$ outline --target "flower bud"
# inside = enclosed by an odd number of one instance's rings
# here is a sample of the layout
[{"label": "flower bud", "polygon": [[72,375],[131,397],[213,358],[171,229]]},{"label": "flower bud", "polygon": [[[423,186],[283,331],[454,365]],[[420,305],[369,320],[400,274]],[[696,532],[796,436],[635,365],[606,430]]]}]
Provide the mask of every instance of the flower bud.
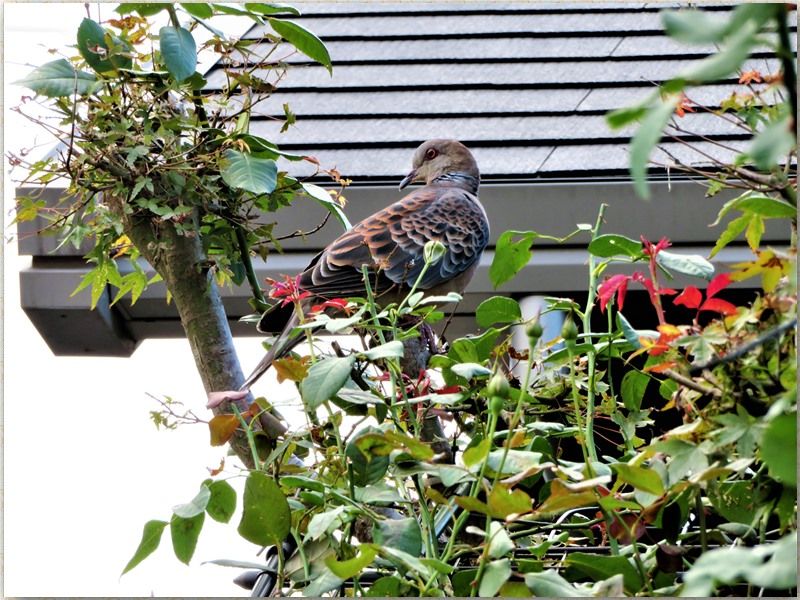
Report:
[{"label": "flower bud", "polygon": [[444,256],[446,252],[446,247],[441,241],[431,240],[426,243],[424,247],[424,252],[423,254],[425,263],[434,264],[440,261]]},{"label": "flower bud", "polygon": [[525,330],[526,334],[529,338],[530,346],[534,347],[543,334],[543,328],[537,315],[527,326]]},{"label": "flower bud", "polygon": [[504,399],[498,396],[492,396],[488,406],[490,414],[495,416],[499,416],[504,407],[505,402]]},{"label": "flower bud", "polygon": [[500,373],[496,373],[490,380],[487,386],[487,391],[489,396],[497,396],[501,398],[507,398],[510,390],[510,386],[506,377]]},{"label": "flower bud", "polygon": [[565,320],[561,330],[561,337],[566,341],[573,341],[577,338],[578,334],[578,329],[571,316],[568,316]]}]

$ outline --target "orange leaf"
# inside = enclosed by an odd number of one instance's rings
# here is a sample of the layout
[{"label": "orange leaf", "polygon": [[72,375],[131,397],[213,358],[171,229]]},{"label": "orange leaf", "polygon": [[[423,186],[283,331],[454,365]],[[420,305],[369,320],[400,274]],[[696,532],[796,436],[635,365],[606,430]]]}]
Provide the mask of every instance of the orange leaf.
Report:
[{"label": "orange leaf", "polygon": [[277,379],[279,383],[288,380],[296,382],[302,381],[308,373],[310,357],[306,356],[299,359],[288,357],[276,360],[273,364],[277,374]]},{"label": "orange leaf", "polygon": [[213,417],[208,423],[210,432],[212,446],[220,446],[225,444],[233,435],[239,425],[239,419],[236,415],[230,414],[224,414]]},{"label": "orange leaf", "polygon": [[225,463],[225,459],[223,456],[220,461],[219,467],[215,468],[207,468],[208,471],[211,476],[215,476],[222,472],[224,469]]},{"label": "orange leaf", "polygon": [[661,373],[672,368],[676,365],[676,361],[667,361],[662,363],[645,367],[644,371],[648,372],[657,373]]}]

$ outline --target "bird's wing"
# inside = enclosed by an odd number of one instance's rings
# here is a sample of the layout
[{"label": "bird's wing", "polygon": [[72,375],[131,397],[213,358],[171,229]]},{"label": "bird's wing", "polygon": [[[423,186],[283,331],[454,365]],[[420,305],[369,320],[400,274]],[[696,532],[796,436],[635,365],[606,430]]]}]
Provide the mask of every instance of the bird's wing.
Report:
[{"label": "bird's wing", "polygon": [[367,265],[375,292],[379,294],[398,286],[410,287],[420,275],[424,262],[424,245],[431,240],[441,241],[446,247],[445,257],[427,271],[419,285],[420,289],[431,289],[449,281],[474,265],[488,242],[489,228],[485,214],[476,197],[464,190],[450,187],[428,186],[410,194],[398,202],[372,215],[333,242],[301,275],[300,286],[316,295],[356,296],[364,293],[361,269],[362,265]]}]

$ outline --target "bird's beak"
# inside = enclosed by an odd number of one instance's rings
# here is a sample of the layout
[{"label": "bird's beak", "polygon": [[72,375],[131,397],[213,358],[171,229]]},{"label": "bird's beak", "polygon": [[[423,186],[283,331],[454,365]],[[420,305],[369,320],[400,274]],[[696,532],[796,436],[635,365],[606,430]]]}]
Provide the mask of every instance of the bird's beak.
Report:
[{"label": "bird's beak", "polygon": [[399,184],[399,190],[402,190],[415,180],[417,177],[418,173],[417,169],[413,169]]}]

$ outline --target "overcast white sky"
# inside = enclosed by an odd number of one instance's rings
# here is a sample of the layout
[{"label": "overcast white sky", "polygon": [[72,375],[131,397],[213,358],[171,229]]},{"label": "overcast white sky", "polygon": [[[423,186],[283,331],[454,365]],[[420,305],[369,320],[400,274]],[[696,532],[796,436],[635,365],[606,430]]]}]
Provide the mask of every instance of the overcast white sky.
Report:
[{"label": "overcast white sky", "polygon": [[[3,537],[3,596],[218,596],[249,595],[231,583],[239,571],[200,563],[217,558],[256,560],[257,547],[240,539],[235,530],[239,514],[226,526],[208,519],[190,568],[173,557],[168,531],[156,553],[123,578],[118,576],[138,544],[143,524],[150,519],[168,520],[173,505],[190,501],[210,468],[218,465],[226,450],[209,447],[207,430],[203,424],[165,432],[155,431],[148,414],[158,405],[145,394],[168,395],[206,417],[205,395],[185,340],[154,340],[143,343],[131,358],[56,358],[19,307],[19,271],[29,265],[30,258],[17,256],[15,242],[2,244],[4,272],[3,427],[4,476]],[[70,45],[85,11],[84,4],[4,4],[4,59],[3,122],[5,151],[31,145],[34,129],[8,110],[27,92],[10,84],[53,57],[46,50]],[[261,354],[260,339],[248,338],[235,341],[245,369],[257,362]],[[8,218],[13,202],[13,186],[4,160],[4,237],[14,234]],[[91,3],[92,17],[108,18],[114,5]],[[278,392],[271,376],[261,387],[286,396],[286,385]],[[229,459],[227,471],[233,476],[238,472]]]}]

